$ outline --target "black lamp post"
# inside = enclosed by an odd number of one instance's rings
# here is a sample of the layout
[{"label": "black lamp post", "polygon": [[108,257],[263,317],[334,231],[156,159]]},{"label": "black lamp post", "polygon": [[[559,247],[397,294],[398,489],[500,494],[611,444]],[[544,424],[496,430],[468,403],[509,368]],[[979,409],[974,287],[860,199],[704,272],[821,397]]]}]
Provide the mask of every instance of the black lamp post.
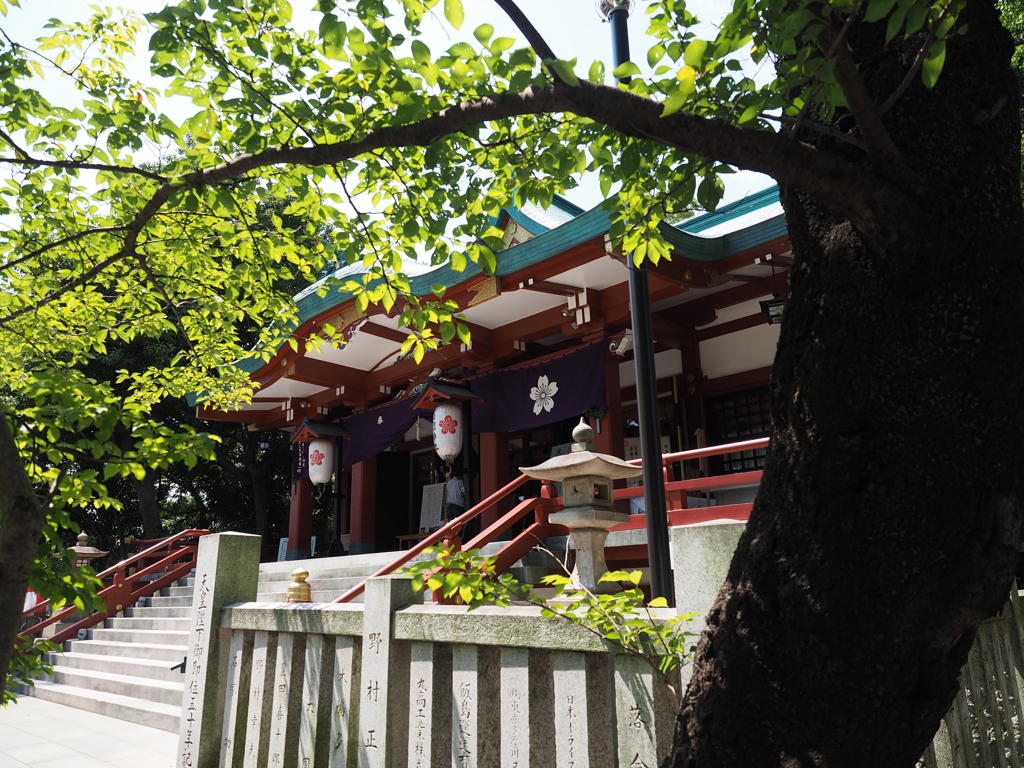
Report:
[{"label": "black lamp post", "polygon": [[[670,606],[675,605],[671,572],[665,495],[660,442],[660,429],[647,265],[646,261],[636,267],[630,254],[627,260],[633,340],[640,439],[643,460],[643,478],[652,596],[665,598]],[[613,62],[615,69],[630,59],[627,26],[632,0],[600,0],[598,10],[611,25],[613,48]]]}]

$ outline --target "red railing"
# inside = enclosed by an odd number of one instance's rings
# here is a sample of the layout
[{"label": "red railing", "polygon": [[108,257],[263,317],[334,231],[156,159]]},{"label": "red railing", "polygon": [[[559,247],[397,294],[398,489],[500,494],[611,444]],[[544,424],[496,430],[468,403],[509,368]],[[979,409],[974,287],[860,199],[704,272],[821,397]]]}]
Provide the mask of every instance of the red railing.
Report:
[{"label": "red railing", "polygon": [[[737,443],[712,446],[662,455],[663,473],[665,479],[666,501],[669,526],[685,525],[719,519],[747,520],[753,503],[746,503],[688,508],[688,493],[692,491],[707,491],[756,486],[760,484],[762,471],[758,470],[675,481],[668,479],[669,465],[683,461],[755,450],[767,447],[771,439],[766,437]],[[646,528],[646,514],[635,514],[629,521],[609,529],[613,531],[640,529]],[[643,486],[617,489],[613,492],[614,499],[625,499],[644,496]],[[628,462],[639,466],[643,460],[638,459]]]},{"label": "red railing", "polygon": [[[466,544],[465,549],[478,549],[489,543],[498,535],[532,511],[536,512],[536,521],[503,548],[498,559],[499,572],[505,570],[529,551],[536,543],[550,535],[566,531],[562,526],[553,526],[547,522],[548,515],[558,509],[554,491],[554,484],[546,483],[542,486],[541,498],[525,499]],[[525,483],[530,478],[521,475],[499,490],[425,538],[397,559],[378,570],[370,578],[388,575],[411,561],[427,548],[444,540],[456,540],[465,524],[478,516]],[[342,603],[350,601],[364,592],[366,584],[365,579],[333,602]]]},{"label": "red railing", "polygon": [[[55,634],[50,640],[58,644],[77,635],[78,630],[92,627],[134,603],[141,597],[147,597],[183,577],[193,569],[198,544],[175,546],[180,540],[197,538],[209,534],[209,529],[189,529],[161,540],[156,544],[98,574],[99,579],[111,582],[98,593],[104,604],[104,610],[94,612]],[[69,607],[30,627],[20,634],[25,637],[36,635],[45,628],[75,614],[78,608]],[[23,619],[38,614],[49,604],[48,600],[23,612]],[[128,570],[131,566],[146,560],[152,561],[129,575]],[[158,573],[162,574],[159,578],[143,581],[144,577]]]},{"label": "red railing", "polygon": [[[757,471],[669,482],[667,476],[670,463],[765,448],[771,438],[760,438],[751,441],[708,447],[662,455],[670,525],[683,525],[713,519],[748,519],[752,503],[690,509],[686,507],[687,492],[697,490],[718,490],[759,484],[763,472]],[[557,497],[554,483],[544,481],[540,498],[525,499],[466,544],[464,550],[478,549],[493,541],[496,537],[531,512],[535,512],[535,521],[500,550],[497,556],[496,573],[503,573],[537,544],[552,535],[564,535],[568,529],[548,522],[548,515],[561,509],[561,499]],[[370,578],[388,575],[411,561],[427,548],[444,540],[456,540],[464,525],[497,503],[529,479],[522,474],[507,485],[428,536],[397,559],[375,572]],[[613,527],[612,531],[645,528],[646,515],[632,515],[630,521]],[[348,602],[365,592],[365,579],[336,599],[336,603]],[[643,486],[614,490],[613,495],[615,499],[643,496]],[[643,461],[638,459],[628,462],[639,466]]]}]

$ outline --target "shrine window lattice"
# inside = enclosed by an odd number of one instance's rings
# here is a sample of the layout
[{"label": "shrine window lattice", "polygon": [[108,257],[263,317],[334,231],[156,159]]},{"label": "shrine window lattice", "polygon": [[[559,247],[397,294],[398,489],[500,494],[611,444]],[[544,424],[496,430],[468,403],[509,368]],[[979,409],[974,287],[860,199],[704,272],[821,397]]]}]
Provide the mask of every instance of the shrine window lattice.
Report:
[{"label": "shrine window lattice", "polygon": [[[771,435],[771,422],[768,387],[765,386],[707,399],[706,404],[708,425],[709,445],[716,445],[750,440]],[[712,474],[725,474],[764,469],[766,448],[744,451],[712,458]]]}]

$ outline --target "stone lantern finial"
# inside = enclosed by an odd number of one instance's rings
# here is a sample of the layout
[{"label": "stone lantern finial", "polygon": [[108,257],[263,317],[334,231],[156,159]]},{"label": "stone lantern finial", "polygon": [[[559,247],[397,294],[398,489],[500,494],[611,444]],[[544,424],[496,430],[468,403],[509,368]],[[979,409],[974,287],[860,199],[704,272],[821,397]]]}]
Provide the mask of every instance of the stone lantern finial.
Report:
[{"label": "stone lantern finial", "polygon": [[581,417],[580,423],[573,429],[572,436],[576,444],[572,446],[571,451],[576,452],[588,451],[592,450],[593,446],[591,442],[593,438],[594,432],[584,417]]}]

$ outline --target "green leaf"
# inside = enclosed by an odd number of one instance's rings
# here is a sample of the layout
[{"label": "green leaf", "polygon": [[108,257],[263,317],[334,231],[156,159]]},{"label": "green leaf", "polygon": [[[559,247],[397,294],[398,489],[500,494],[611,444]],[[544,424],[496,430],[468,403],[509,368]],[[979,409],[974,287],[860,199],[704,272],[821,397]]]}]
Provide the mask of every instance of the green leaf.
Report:
[{"label": "green leaf", "polygon": [[690,93],[681,89],[671,95],[663,104],[662,117],[666,117],[680,110],[685,105],[689,98]]},{"label": "green leaf", "polygon": [[494,32],[494,27],[490,24],[483,24],[474,29],[474,36],[482,46],[487,46]]},{"label": "green leaf", "polygon": [[905,5],[901,5],[889,17],[886,33],[886,44],[892,41],[902,28],[908,7]]},{"label": "green leaf", "polygon": [[868,22],[876,22],[889,15],[893,8],[896,4],[896,0],[872,0],[868,4],[864,19]]},{"label": "green leaf", "polygon": [[937,82],[943,67],[946,53],[946,44],[945,40],[938,40],[932,45],[927,58],[923,61],[921,70],[923,83],[926,88],[933,88]]},{"label": "green leaf", "polygon": [[444,13],[447,20],[456,29],[460,28],[464,20],[464,12],[462,0],[445,0],[444,5]]},{"label": "green leaf", "polygon": [[618,81],[628,77],[640,75],[641,71],[635,63],[631,61],[628,61],[621,64],[613,70],[612,74]]},{"label": "green leaf", "polygon": [[545,60],[545,64],[552,69],[559,79],[571,86],[575,87],[579,86],[579,80],[573,70],[572,63],[557,59],[553,60]]},{"label": "green leaf", "polygon": [[420,64],[429,64],[431,61],[431,56],[429,47],[421,41],[417,39],[414,39],[411,44],[411,50],[415,61]]},{"label": "green leaf", "polygon": [[511,48],[515,43],[515,39],[508,37],[500,37],[493,40],[490,44],[489,49],[491,53],[497,55]]},{"label": "green leaf", "polygon": [[699,69],[703,62],[704,55],[708,45],[706,41],[698,39],[689,43],[685,49],[683,57],[685,64],[695,69]]}]

